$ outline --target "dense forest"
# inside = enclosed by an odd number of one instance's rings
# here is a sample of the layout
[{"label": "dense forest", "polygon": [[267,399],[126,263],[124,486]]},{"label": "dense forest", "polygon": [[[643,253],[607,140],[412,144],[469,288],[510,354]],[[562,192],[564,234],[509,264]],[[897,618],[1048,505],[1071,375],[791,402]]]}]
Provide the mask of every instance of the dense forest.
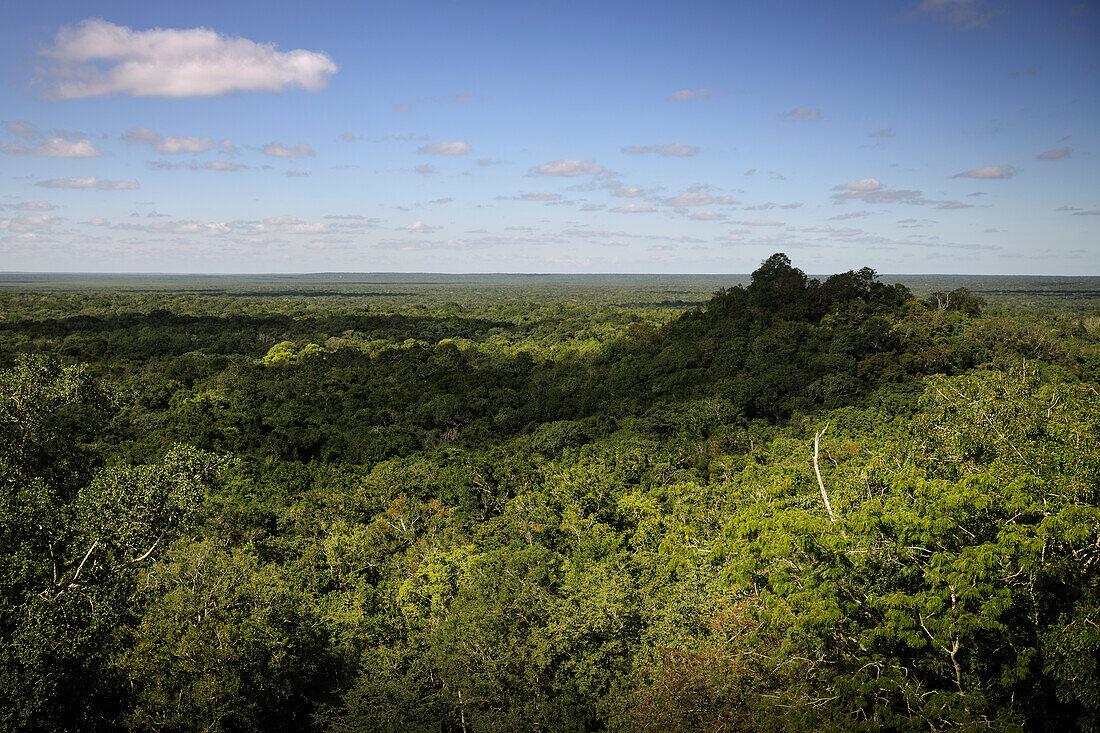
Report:
[{"label": "dense forest", "polygon": [[414,295],[276,292],[254,297],[183,291],[17,287],[0,290],[0,723],[4,730],[660,731],[961,730],[1100,731],[1100,313],[998,308],[964,287],[919,296],[864,269],[814,280],[776,253],[743,283],[722,287],[700,305],[678,296],[643,303],[634,292],[590,298],[424,300]]}]

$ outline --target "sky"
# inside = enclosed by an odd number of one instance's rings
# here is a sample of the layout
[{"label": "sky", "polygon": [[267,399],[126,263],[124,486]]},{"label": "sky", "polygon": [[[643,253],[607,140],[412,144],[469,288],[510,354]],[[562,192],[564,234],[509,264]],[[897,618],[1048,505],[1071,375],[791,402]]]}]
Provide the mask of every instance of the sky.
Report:
[{"label": "sky", "polygon": [[0,271],[241,273],[330,272],[746,273],[780,250],[808,273],[827,273],[868,266],[885,273],[1034,274],[1100,275],[1100,3],[972,0],[677,2],[369,2],[346,0],[157,3],[42,1],[0,6]]}]

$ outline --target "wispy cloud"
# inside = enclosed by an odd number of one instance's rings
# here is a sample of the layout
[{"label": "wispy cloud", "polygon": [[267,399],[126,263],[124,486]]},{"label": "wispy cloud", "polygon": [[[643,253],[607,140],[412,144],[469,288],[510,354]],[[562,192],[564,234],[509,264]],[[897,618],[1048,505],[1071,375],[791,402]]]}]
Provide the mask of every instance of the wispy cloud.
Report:
[{"label": "wispy cloud", "polygon": [[813,121],[820,118],[820,110],[816,108],[810,109],[803,107],[798,107],[784,113],[783,117],[790,119],[809,121]]},{"label": "wispy cloud", "polygon": [[88,189],[111,190],[130,190],[139,189],[138,181],[104,180],[99,179],[95,176],[86,176],[61,179],[52,179],[40,181],[34,185],[49,188]]},{"label": "wispy cloud", "polygon": [[34,140],[42,135],[35,126],[25,120],[14,120],[4,122],[4,128],[8,133],[26,140]]},{"label": "wispy cloud", "polygon": [[119,94],[176,98],[221,95],[238,92],[280,92],[296,87],[315,92],[323,90],[338,67],[326,53],[302,50],[278,51],[274,44],[257,43],[244,38],[224,36],[208,28],[135,30],[99,19],[89,19],[71,27],[63,27],[57,32],[52,45],[40,52],[47,65],[35,81],[45,84],[50,94],[60,100]]},{"label": "wispy cloud", "polygon": [[543,163],[539,165],[530,172],[533,175],[555,177],[573,177],[585,175],[606,175],[611,173],[602,166],[596,165],[594,160],[590,159],[583,160],[577,159],[561,159]]},{"label": "wispy cloud", "polygon": [[1073,148],[1067,147],[1051,150],[1040,153],[1036,158],[1040,160],[1056,160],[1070,157]]},{"label": "wispy cloud", "polygon": [[451,142],[442,142],[430,144],[418,147],[417,154],[428,154],[450,156],[458,156],[467,154],[472,151],[472,147],[467,141],[455,141]]},{"label": "wispy cloud", "polygon": [[434,165],[428,164],[422,164],[415,166],[415,172],[421,175],[433,175],[438,172]]},{"label": "wispy cloud", "polygon": [[892,138],[896,136],[892,128],[884,128],[869,134],[869,137],[876,138]]},{"label": "wispy cloud", "polygon": [[193,160],[187,162],[177,163],[161,160],[147,161],[147,167],[154,170],[164,170],[183,169],[197,171],[234,172],[251,169],[250,167],[241,163],[226,161],[209,161],[202,163]]},{"label": "wispy cloud", "polygon": [[[191,153],[196,154],[205,152],[214,148],[215,144],[210,137],[180,136],[163,136],[153,129],[142,127],[134,127],[121,137],[128,143],[148,145],[159,153],[168,154]],[[227,147],[232,145],[231,141],[226,140]]]},{"label": "wispy cloud", "polygon": [[10,154],[46,157],[83,158],[103,156],[103,153],[89,140],[73,141],[58,137],[54,137],[42,141],[32,147],[16,144],[7,144],[0,146],[3,151]]},{"label": "wispy cloud", "polygon": [[438,96],[433,96],[426,99],[421,99],[403,102],[396,106],[396,110],[404,114],[410,114],[426,102],[434,104],[445,105],[459,105],[487,101],[491,98],[481,94],[470,92],[463,92],[454,94]]},{"label": "wispy cloud", "polygon": [[888,189],[877,179],[873,177],[853,180],[836,186],[832,190],[840,192],[832,195],[835,203],[839,204],[851,200],[858,200],[873,204],[908,203],[925,203],[921,191],[902,189]]},{"label": "wispy cloud", "polygon": [[220,172],[234,172],[248,169],[248,166],[236,162],[218,161],[208,161],[201,165],[201,169]]},{"label": "wispy cloud", "polygon": [[696,89],[682,89],[674,92],[667,98],[671,101],[679,101],[704,100],[723,97],[728,93],[722,91],[713,91],[707,88],[700,88]]},{"label": "wispy cloud", "polygon": [[61,222],[60,218],[51,216],[47,214],[21,214],[8,219],[0,219],[0,230],[15,232],[47,232]]},{"label": "wispy cloud", "polygon": [[691,219],[707,221],[720,220],[725,218],[725,216],[721,214],[708,209],[706,210],[701,210],[693,212],[690,216]]},{"label": "wispy cloud", "polygon": [[419,220],[399,228],[400,230],[421,233],[431,233],[437,231],[440,227],[428,225]]},{"label": "wispy cloud", "polygon": [[260,150],[266,155],[274,157],[288,157],[297,158],[315,155],[314,151],[309,144],[302,142],[293,147],[289,147],[279,143],[271,142],[264,145]]},{"label": "wispy cloud", "polygon": [[667,143],[648,145],[640,146],[636,145],[623,147],[622,152],[629,154],[658,154],[663,156],[682,157],[687,157],[696,155],[699,151],[698,147],[677,143],[666,144]]},{"label": "wispy cloud", "polygon": [[666,199],[664,203],[669,206],[678,208],[687,207],[705,206],[714,203],[715,199],[709,194],[705,192],[695,191],[688,191]]},{"label": "wispy cloud", "polygon": [[107,228],[120,231],[132,231],[154,234],[197,234],[205,236],[218,236],[232,234],[235,225],[223,222],[171,221],[159,222],[148,224],[138,224],[129,222],[113,223],[109,220],[99,217],[81,223],[91,226]]},{"label": "wispy cloud", "polygon": [[996,179],[1006,179],[1014,177],[1017,173],[1017,169],[1011,166],[986,166],[976,169],[964,171],[953,175],[952,178]]},{"label": "wispy cloud", "polygon": [[611,209],[608,211],[615,213],[625,213],[629,214],[640,213],[650,213],[656,211],[653,207],[645,205],[635,204],[626,204]]},{"label": "wispy cloud", "polygon": [[563,199],[562,195],[550,192],[541,191],[539,192],[532,192],[520,194],[520,195],[513,198],[518,200],[547,202],[552,201],[559,201]]},{"label": "wispy cloud", "polygon": [[621,186],[617,186],[612,189],[612,196],[619,197],[632,198],[644,196],[647,192],[645,190],[636,186],[623,187]]},{"label": "wispy cloud", "polygon": [[272,217],[252,225],[251,231],[255,233],[315,234],[331,232],[331,228],[328,224],[303,221],[295,217]]},{"label": "wispy cloud", "polygon": [[919,7],[919,12],[928,16],[933,17],[958,30],[971,30],[989,25],[992,20],[1005,11],[984,0],[922,0]]}]

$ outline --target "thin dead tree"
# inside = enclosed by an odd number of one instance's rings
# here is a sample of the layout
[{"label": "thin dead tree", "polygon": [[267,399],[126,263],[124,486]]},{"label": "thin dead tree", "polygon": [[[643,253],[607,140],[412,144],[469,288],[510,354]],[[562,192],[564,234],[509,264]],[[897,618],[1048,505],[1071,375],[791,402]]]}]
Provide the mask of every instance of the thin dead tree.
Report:
[{"label": "thin dead tree", "polygon": [[819,447],[820,439],[828,429],[829,425],[827,424],[820,432],[815,432],[813,462],[815,472],[825,507],[829,516],[831,522],[835,522],[836,518],[831,505],[822,477],[819,467]]}]

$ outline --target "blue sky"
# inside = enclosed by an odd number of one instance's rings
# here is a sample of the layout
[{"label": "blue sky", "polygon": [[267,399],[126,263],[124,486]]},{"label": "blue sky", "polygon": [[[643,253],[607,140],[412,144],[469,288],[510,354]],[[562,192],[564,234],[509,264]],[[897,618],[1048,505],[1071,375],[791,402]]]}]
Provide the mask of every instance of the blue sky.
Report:
[{"label": "blue sky", "polygon": [[775,251],[785,251],[801,268],[818,274],[868,265],[887,273],[1100,274],[1100,42],[1100,7],[1093,3],[988,1],[627,3],[297,2],[84,3],[47,1],[4,5],[0,19],[0,271],[211,272],[422,271],[481,272],[747,272]]}]

